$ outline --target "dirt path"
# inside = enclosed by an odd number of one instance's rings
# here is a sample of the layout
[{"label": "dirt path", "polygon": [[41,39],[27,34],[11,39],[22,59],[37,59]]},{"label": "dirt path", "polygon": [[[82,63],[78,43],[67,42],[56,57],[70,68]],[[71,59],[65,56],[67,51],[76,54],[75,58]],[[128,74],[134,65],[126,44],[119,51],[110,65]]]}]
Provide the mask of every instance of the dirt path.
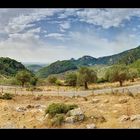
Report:
[{"label": "dirt path", "polygon": [[127,92],[136,93],[140,93],[140,84],[136,85],[135,85],[123,87],[109,88],[99,89],[101,90],[97,89],[99,90],[94,90],[78,91],[58,91],[60,92],[56,91],[43,91],[39,92],[35,91],[34,92],[22,90],[21,89],[20,87],[6,86],[0,86],[1,90],[3,87],[3,91],[6,92],[20,94],[38,94],[49,95],[68,96],[70,97],[75,96],[79,96],[77,95],[83,96],[87,96],[93,94],[93,93],[98,94],[106,93],[110,93],[118,91],[120,93],[129,93]]}]

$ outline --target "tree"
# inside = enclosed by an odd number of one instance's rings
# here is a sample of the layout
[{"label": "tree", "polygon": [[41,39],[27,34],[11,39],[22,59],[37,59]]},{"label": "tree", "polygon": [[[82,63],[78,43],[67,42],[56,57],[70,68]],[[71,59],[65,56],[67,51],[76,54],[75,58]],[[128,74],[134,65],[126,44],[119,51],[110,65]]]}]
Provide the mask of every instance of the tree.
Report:
[{"label": "tree", "polygon": [[76,86],[77,81],[77,77],[76,73],[71,72],[71,73],[66,74],[65,79],[65,83],[69,85],[70,86]]},{"label": "tree", "polygon": [[53,84],[55,84],[57,80],[56,76],[50,75],[49,75],[47,79],[48,83]]},{"label": "tree", "polygon": [[129,71],[129,78],[133,83],[134,81],[134,79],[138,77],[138,70],[134,68],[130,68]]},{"label": "tree", "polygon": [[80,84],[84,85],[85,89],[88,89],[88,83],[91,83],[96,81],[97,79],[97,75],[95,71],[86,67],[81,67],[78,71],[78,75],[77,80],[78,84]]},{"label": "tree", "polygon": [[120,84],[121,87],[124,81],[129,79],[128,72],[128,70],[126,66],[120,65],[116,65],[112,67],[106,72],[105,76],[108,81],[113,82],[117,82],[117,80]]},{"label": "tree", "polygon": [[25,83],[30,82],[31,76],[32,76],[31,73],[25,70],[21,71],[19,71],[16,75],[17,82],[18,80],[21,84],[23,88],[25,84]]},{"label": "tree", "polygon": [[31,85],[36,86],[38,81],[38,78],[34,76],[32,78],[31,76],[30,83]]}]

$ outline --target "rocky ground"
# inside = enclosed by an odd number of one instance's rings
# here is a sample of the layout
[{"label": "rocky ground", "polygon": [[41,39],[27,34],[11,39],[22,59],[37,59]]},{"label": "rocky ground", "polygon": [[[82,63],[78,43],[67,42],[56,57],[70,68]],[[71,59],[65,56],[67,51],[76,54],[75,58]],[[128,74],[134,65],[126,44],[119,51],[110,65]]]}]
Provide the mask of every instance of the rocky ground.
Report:
[{"label": "rocky ground", "polygon": [[[116,95],[110,94],[104,94],[102,95],[94,95],[86,97],[79,97],[81,96],[73,97],[56,96],[32,95],[15,95],[12,100],[8,100],[0,99],[0,128],[92,128],[96,129],[101,128],[140,128],[140,98],[139,94],[133,96],[130,94],[122,94],[124,95],[118,94],[119,95],[115,94]],[[66,118],[65,122],[61,123],[63,124],[59,126],[52,126],[48,125],[48,120],[46,115],[45,114],[45,109],[52,103],[57,103],[74,104],[78,105],[78,110],[74,110],[72,114],[71,118]],[[83,116],[80,120],[74,121],[73,120],[73,116],[76,115],[85,115],[84,119]]]}]

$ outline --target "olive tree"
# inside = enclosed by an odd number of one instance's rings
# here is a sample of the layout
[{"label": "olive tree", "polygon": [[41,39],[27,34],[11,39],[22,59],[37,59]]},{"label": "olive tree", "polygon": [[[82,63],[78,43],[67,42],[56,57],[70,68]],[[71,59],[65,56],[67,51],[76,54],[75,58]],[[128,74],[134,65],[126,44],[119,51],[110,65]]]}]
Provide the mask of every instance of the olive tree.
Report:
[{"label": "olive tree", "polygon": [[138,77],[138,70],[134,68],[129,68],[129,78],[133,83],[134,81],[134,79]]},{"label": "olive tree", "polygon": [[77,80],[78,84],[82,85],[80,84],[84,85],[85,89],[88,89],[88,83],[91,83],[96,82],[97,78],[97,75],[95,71],[86,67],[80,67],[78,71],[78,75]]},{"label": "olive tree", "polygon": [[126,66],[122,65],[116,65],[114,66],[113,66],[107,71],[105,75],[106,79],[110,82],[119,82],[120,84],[120,86],[122,86],[124,81],[129,79],[128,70]]},{"label": "olive tree", "polygon": [[77,74],[73,72],[69,73],[68,72],[65,76],[65,83],[69,85],[70,86],[76,86],[77,80]]},{"label": "olive tree", "polygon": [[21,70],[23,71],[19,71],[16,75],[17,82],[18,80],[21,84],[23,88],[25,84],[25,83],[30,82],[32,76],[31,73],[25,70]]}]

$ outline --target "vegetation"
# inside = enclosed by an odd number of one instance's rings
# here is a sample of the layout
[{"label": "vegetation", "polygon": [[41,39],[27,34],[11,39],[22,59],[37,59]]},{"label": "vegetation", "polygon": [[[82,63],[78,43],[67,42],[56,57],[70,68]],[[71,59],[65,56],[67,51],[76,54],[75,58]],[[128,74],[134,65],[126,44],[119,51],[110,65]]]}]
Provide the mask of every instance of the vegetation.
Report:
[{"label": "vegetation", "polygon": [[33,72],[36,72],[42,68],[44,66],[38,65],[37,65],[33,64],[35,65],[30,65],[26,66],[27,69]]},{"label": "vegetation", "polygon": [[56,114],[54,118],[52,119],[51,124],[53,126],[61,126],[64,121],[64,115],[62,114]]},{"label": "vegetation", "polygon": [[127,81],[129,77],[128,76],[128,70],[126,66],[122,65],[115,65],[112,67],[107,71],[105,76],[108,81],[111,82],[119,82],[120,84],[121,87],[123,83],[126,79]]},{"label": "vegetation", "polygon": [[5,93],[2,95],[0,95],[0,99],[9,100],[11,100],[13,97],[13,95],[9,93]]},{"label": "vegetation", "polygon": [[42,78],[46,78],[50,75],[52,74],[56,74],[61,73],[66,71],[71,70],[77,69],[77,66],[75,64],[68,60],[63,60],[65,61],[57,61],[48,66],[41,69],[36,73],[37,76]]},{"label": "vegetation", "polygon": [[96,82],[97,78],[97,76],[95,72],[93,72],[95,71],[86,67],[81,67],[78,71],[78,79],[77,77],[78,84],[82,85],[80,84],[84,85],[85,89],[88,89],[88,83]]},{"label": "vegetation", "polygon": [[61,103],[54,103],[50,104],[48,108],[47,108],[45,112],[47,115],[47,113],[51,116],[53,117],[57,114],[61,114],[62,113],[66,114],[68,111],[78,107],[78,106],[74,104],[70,105],[68,105]]},{"label": "vegetation", "polygon": [[77,80],[77,74],[72,72],[71,73],[67,73],[65,77],[65,83],[70,86],[76,86]]},{"label": "vegetation", "polygon": [[25,84],[25,83],[30,82],[32,74],[31,76],[31,72],[30,74],[29,72],[24,70],[25,71],[19,71],[16,76],[17,82],[18,80],[21,84],[23,88]]},{"label": "vegetation", "polygon": [[129,80],[130,78],[133,83],[134,81],[134,79],[138,77],[138,70],[134,68],[129,68]]},{"label": "vegetation", "polygon": [[53,84],[55,84],[57,80],[56,76],[50,75],[49,75],[47,79],[48,83]]},{"label": "vegetation", "polygon": [[3,75],[11,76],[15,76],[17,72],[22,70],[26,70],[26,69],[22,63],[21,65],[21,63],[16,61],[16,60],[8,58],[8,57],[5,58],[1,57],[0,60],[0,74]]}]

